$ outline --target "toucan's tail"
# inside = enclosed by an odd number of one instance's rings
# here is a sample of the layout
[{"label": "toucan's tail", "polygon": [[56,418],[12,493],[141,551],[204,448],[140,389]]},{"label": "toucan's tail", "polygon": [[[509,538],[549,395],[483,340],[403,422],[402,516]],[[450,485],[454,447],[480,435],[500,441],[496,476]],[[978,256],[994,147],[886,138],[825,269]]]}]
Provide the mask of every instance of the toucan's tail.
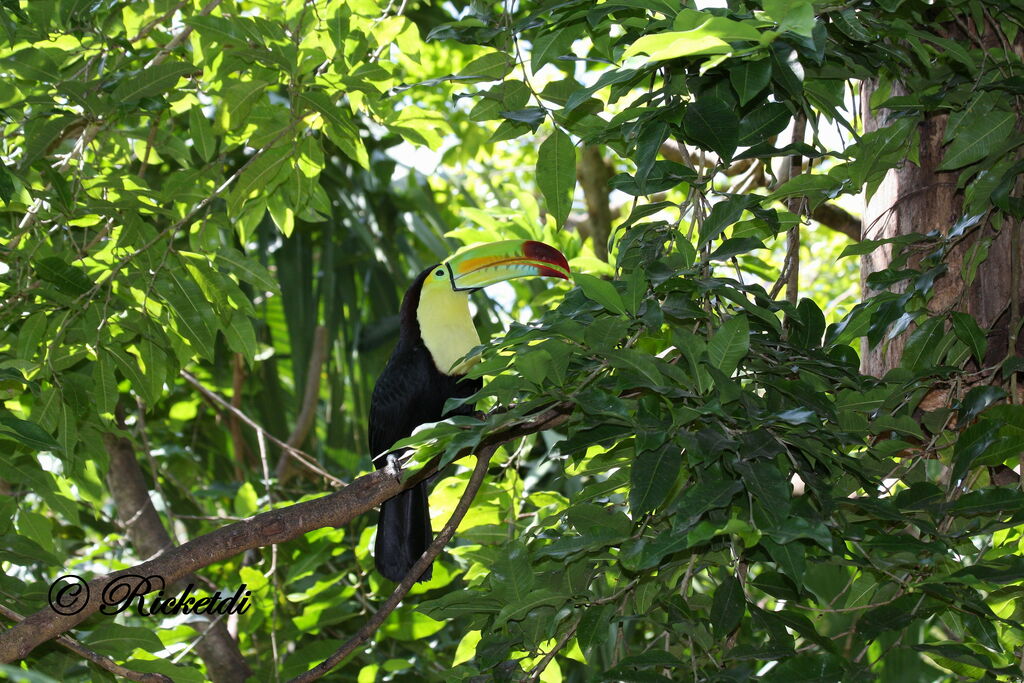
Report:
[{"label": "toucan's tail", "polygon": [[[377,530],[374,556],[376,567],[381,574],[392,581],[400,582],[432,541],[426,486],[425,481],[384,502],[381,506]],[[418,581],[428,581],[432,575],[429,565]]]}]

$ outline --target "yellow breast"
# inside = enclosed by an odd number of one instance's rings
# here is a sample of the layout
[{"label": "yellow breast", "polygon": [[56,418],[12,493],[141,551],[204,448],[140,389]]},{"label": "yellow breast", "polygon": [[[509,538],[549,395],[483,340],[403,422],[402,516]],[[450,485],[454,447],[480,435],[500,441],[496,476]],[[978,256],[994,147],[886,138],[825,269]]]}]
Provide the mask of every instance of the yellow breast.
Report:
[{"label": "yellow breast", "polygon": [[424,285],[416,313],[422,339],[439,371],[449,375],[463,374],[480,359],[475,357],[459,363],[462,358],[481,342],[470,314],[468,293],[464,291],[453,291],[446,282],[439,286]]}]

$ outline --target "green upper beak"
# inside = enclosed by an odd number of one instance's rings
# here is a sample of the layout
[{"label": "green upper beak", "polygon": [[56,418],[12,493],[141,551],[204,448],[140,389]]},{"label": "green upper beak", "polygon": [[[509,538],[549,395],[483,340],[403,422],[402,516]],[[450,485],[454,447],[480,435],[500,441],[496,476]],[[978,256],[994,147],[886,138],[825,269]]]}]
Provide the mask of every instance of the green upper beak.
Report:
[{"label": "green upper beak", "polygon": [[570,279],[569,267],[565,256],[558,250],[542,242],[530,240],[506,240],[497,242],[466,247],[444,261],[443,265],[447,267],[453,290],[472,290],[521,276],[544,276]]}]

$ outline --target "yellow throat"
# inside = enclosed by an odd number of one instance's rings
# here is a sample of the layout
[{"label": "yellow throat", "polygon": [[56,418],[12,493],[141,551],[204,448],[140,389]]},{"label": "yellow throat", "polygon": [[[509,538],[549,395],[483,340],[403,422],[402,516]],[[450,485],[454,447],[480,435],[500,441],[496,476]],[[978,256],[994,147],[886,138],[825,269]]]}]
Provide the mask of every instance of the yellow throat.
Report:
[{"label": "yellow throat", "polygon": [[480,359],[475,356],[459,363],[462,358],[481,342],[471,317],[469,307],[469,294],[465,291],[453,291],[446,278],[437,282],[429,277],[422,288],[416,314],[422,339],[439,371],[448,375],[463,374]]}]

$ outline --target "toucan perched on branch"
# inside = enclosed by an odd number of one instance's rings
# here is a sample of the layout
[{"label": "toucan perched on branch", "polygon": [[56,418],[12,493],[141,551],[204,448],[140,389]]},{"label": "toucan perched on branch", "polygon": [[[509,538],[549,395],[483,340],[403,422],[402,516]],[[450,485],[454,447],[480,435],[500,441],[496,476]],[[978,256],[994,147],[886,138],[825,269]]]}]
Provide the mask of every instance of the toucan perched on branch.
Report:
[{"label": "toucan perched on branch", "polygon": [[[480,341],[469,311],[469,293],[489,285],[518,277],[535,275],[569,279],[568,263],[561,252],[539,241],[508,240],[467,248],[420,273],[405,294],[400,311],[400,336],[394,351],[373,390],[369,419],[369,447],[377,469],[387,465],[387,451],[398,441],[410,435],[417,426],[457,414],[470,414],[473,407],[465,405],[445,415],[444,406],[449,398],[470,396],[481,388],[481,380],[462,378],[474,360],[462,360]],[[374,556],[377,569],[390,580],[400,582],[432,541],[425,481],[383,503],[380,511]],[[429,580],[431,571],[429,567],[418,580]]]}]

